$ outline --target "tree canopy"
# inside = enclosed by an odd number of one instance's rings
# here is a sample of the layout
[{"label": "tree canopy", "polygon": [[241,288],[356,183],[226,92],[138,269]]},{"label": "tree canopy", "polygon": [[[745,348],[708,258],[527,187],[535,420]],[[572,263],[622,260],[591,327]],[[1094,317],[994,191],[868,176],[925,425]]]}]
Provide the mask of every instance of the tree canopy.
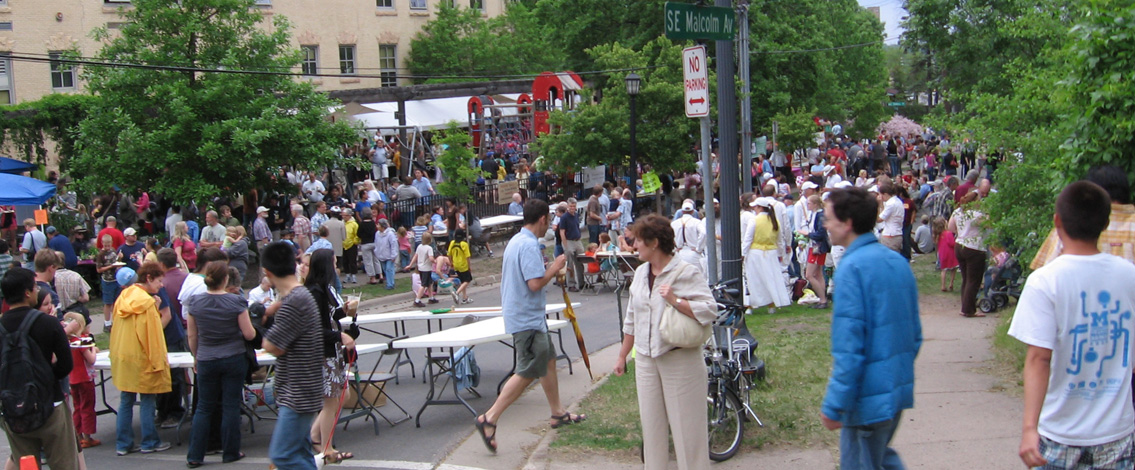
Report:
[{"label": "tree canopy", "polygon": [[[1008,160],[993,174],[999,190],[983,202],[996,233],[1003,241],[1025,241],[1029,232],[1044,234],[1052,225],[1053,201],[1061,186],[1084,177],[1091,165],[1116,164],[1135,177],[1135,100],[1130,72],[1135,60],[1135,38],[1130,34],[1135,7],[1131,2],[1115,0],[1073,2],[1066,0],[907,0],[911,14],[905,47],[925,49],[953,113],[940,112],[927,118],[934,127],[949,129],[956,142],[968,137],[984,145],[988,153],[1002,152]],[[994,3],[1002,14],[989,13]]]},{"label": "tree canopy", "polygon": [[125,21],[118,35],[102,27],[93,34],[106,44],[98,54],[99,60],[180,68],[175,69],[87,66],[82,74],[96,99],[79,128],[73,169],[82,188],[100,193],[114,186],[126,191],[141,190],[155,191],[177,201],[202,200],[255,187],[269,187],[284,165],[317,168],[332,162],[340,145],[355,141],[357,134],[349,125],[325,120],[334,102],[307,83],[286,75],[255,73],[217,73],[198,69],[287,72],[298,66],[301,54],[291,46],[289,22],[278,14],[269,33],[257,24],[264,20],[252,0],[132,0],[132,8],[120,10]]},{"label": "tree canopy", "polygon": [[411,49],[407,61],[410,72],[417,77],[438,76],[442,78],[429,79],[419,78],[417,82],[450,82],[471,81],[461,76],[510,75],[558,70],[564,62],[562,54],[558,48],[552,47],[547,27],[541,24],[534,13],[523,3],[508,3],[505,14],[494,18],[484,18],[478,9],[454,7],[444,2],[440,2],[434,19],[427,23],[411,42]]}]

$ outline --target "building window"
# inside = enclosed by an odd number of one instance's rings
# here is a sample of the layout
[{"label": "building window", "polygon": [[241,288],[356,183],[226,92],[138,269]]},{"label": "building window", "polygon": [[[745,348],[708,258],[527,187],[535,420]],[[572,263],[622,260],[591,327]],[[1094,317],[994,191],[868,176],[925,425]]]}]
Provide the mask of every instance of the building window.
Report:
[{"label": "building window", "polygon": [[12,81],[10,53],[0,54],[0,104],[14,104],[14,98]]},{"label": "building window", "polygon": [[303,75],[316,75],[318,72],[318,46],[301,46],[301,50],[303,54],[301,65]]},{"label": "building window", "polygon": [[381,87],[390,87],[397,86],[396,45],[379,45],[379,59],[381,83]]},{"label": "building window", "polygon": [[109,4],[129,4],[131,0],[104,0],[104,3]]},{"label": "building window", "polygon": [[427,0],[410,0],[410,8],[414,10],[423,10],[428,8],[427,4]]},{"label": "building window", "polygon": [[376,0],[376,7],[384,9],[394,9],[394,0]]},{"label": "building window", "polygon": [[356,70],[355,45],[339,45],[339,59],[341,74],[346,75],[354,75]]},{"label": "building window", "polygon": [[271,0],[255,0],[255,4],[259,6],[270,6],[272,5]]},{"label": "building window", "polygon": [[49,52],[52,87],[56,89],[70,89],[75,87],[75,71],[72,65],[56,61],[62,57],[62,53],[58,52]]},{"label": "building window", "polygon": [[484,0],[470,0],[470,8],[472,9],[484,11]]},{"label": "building window", "polygon": [[[13,23],[11,22],[0,22],[0,31],[13,31]],[[0,6],[4,6],[3,0],[0,0]]]}]

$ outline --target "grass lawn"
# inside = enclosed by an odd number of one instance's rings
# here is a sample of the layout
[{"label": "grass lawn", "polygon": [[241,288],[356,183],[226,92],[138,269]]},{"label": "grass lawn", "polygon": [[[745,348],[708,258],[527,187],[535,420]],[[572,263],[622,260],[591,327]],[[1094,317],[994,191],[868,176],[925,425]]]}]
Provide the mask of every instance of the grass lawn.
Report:
[{"label": "grass lawn", "polygon": [[[747,316],[747,325],[760,342],[758,356],[767,362],[767,379],[752,394],[752,406],[766,426],[762,428],[751,422],[746,425],[744,449],[760,448],[766,446],[821,447],[836,448],[839,434],[825,430],[819,419],[821,403],[830,369],[830,329],[831,311],[794,306],[778,310],[775,315],[760,313]],[[637,460],[641,438],[632,368],[628,365],[629,373],[621,377],[611,377],[580,403],[580,411],[589,415],[589,426],[569,427],[560,430],[552,446],[569,450],[601,451],[614,454],[628,460]],[[994,334],[995,359],[991,367],[993,373],[1018,385],[1024,349],[1020,343],[1006,334],[1015,303],[1000,312],[1001,321]],[[922,302],[955,300],[961,279],[955,280],[955,292],[940,292],[940,275],[931,256],[919,256],[912,264]]]},{"label": "grass lawn", "polygon": [[[760,313],[747,316],[748,327],[760,341],[758,356],[766,361],[768,373],[766,379],[752,394],[752,406],[766,426],[762,428],[747,422],[744,445],[749,448],[771,445],[820,446],[835,446],[838,435],[825,430],[819,421],[820,405],[830,365],[829,344],[830,310],[817,310],[799,306],[780,309],[773,315]],[[580,411],[590,416],[587,427],[567,427],[560,431],[551,446],[612,452],[637,459],[641,438],[632,366],[628,366],[629,372],[622,377],[612,376],[581,403]]]}]

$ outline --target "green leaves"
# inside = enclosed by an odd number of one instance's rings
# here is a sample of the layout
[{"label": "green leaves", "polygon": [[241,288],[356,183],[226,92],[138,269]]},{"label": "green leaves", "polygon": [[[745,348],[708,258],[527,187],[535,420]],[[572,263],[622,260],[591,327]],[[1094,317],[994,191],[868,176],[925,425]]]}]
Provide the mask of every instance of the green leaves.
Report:
[{"label": "green leaves", "polygon": [[554,47],[549,30],[524,3],[509,3],[505,14],[494,18],[483,18],[478,10],[452,7],[441,1],[434,19],[427,23],[411,42],[408,66],[414,76],[444,76],[427,80],[420,78],[415,81],[432,83],[472,81],[476,79],[460,77],[468,75],[510,75],[559,70],[563,65],[564,57],[558,48]]},{"label": "green leaves", "polygon": [[437,191],[444,196],[454,198],[460,201],[471,202],[471,188],[479,176],[479,171],[470,164],[477,157],[469,147],[472,141],[468,133],[458,127],[456,123],[451,123],[439,142],[445,150],[437,157],[437,162],[445,177],[445,181],[437,185]]},{"label": "green leaves", "polygon": [[[335,162],[337,147],[353,142],[359,134],[345,123],[328,123],[326,115],[337,104],[305,82],[283,75],[218,73],[87,66],[83,71],[90,92],[96,96],[86,119],[79,125],[74,171],[83,190],[100,193],[115,185],[125,191],[144,190],[158,192],[176,201],[209,200],[214,196],[273,186],[280,167],[321,168]],[[289,24],[285,18],[275,15],[270,33],[258,25],[263,19],[251,0],[133,0],[133,8],[122,10],[126,21],[120,35],[112,40],[103,28],[94,33],[109,42],[97,55],[101,60],[202,69],[223,68],[240,70],[286,72],[298,67],[299,53],[290,44]]]}]

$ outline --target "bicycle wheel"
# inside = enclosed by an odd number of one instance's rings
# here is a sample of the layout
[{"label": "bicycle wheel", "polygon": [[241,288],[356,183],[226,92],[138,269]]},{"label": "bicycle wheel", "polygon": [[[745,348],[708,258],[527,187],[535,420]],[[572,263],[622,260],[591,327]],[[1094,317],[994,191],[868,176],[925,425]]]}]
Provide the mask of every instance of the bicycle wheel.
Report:
[{"label": "bicycle wheel", "polygon": [[711,382],[707,398],[708,414],[709,451],[711,460],[720,462],[730,459],[740,447],[743,434],[744,422],[743,409],[736,395],[722,384]]}]

